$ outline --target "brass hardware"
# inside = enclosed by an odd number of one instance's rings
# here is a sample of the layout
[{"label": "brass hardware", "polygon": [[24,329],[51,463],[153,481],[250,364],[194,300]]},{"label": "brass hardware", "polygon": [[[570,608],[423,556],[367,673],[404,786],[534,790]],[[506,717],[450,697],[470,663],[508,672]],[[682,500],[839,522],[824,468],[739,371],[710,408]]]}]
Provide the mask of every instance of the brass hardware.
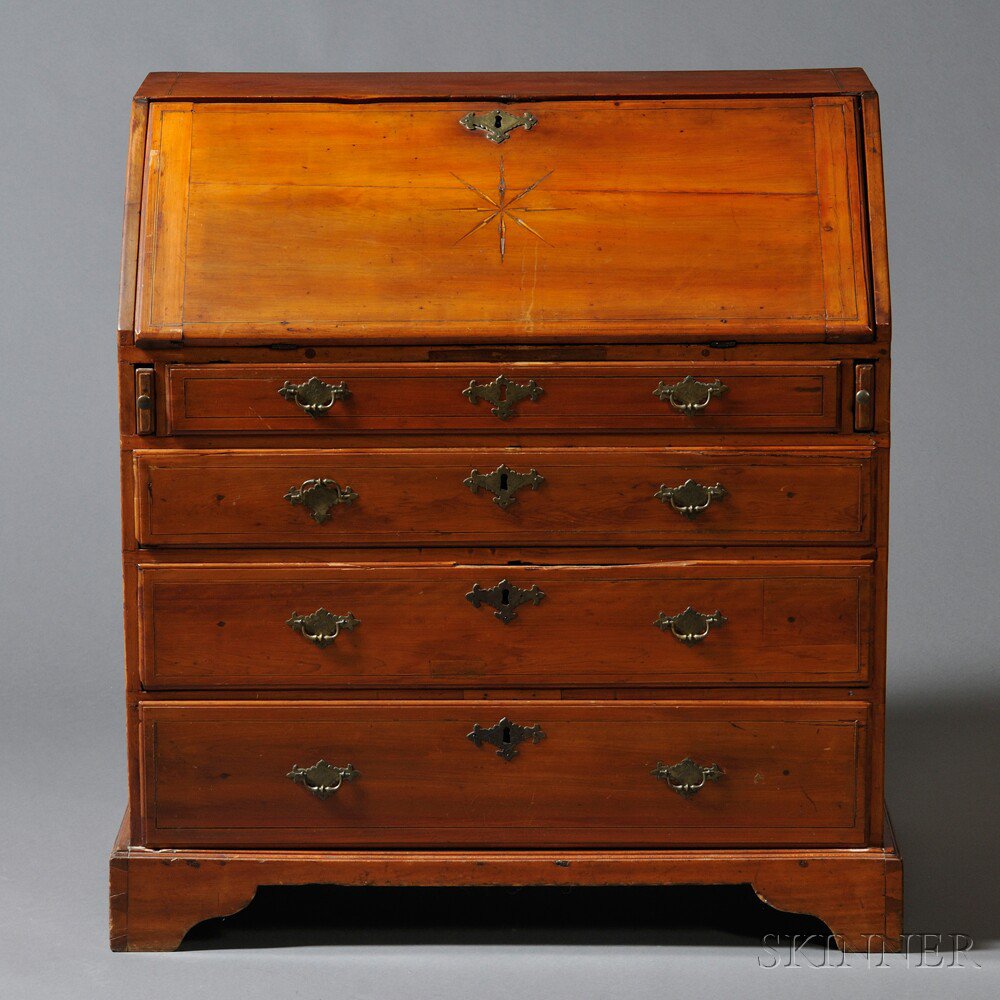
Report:
[{"label": "brass hardware", "polygon": [[506,141],[513,130],[521,126],[528,132],[538,123],[538,119],[530,112],[525,112],[520,115],[513,114],[504,109],[496,109],[492,111],[481,113],[469,112],[458,121],[461,126],[470,131],[483,131],[488,139],[498,144]]},{"label": "brass hardware", "polygon": [[482,589],[477,582],[471,591],[465,596],[477,609],[484,604],[494,608],[494,616],[506,625],[518,617],[516,608],[523,604],[530,603],[537,606],[546,595],[534,584],[529,590],[525,590],[504,579],[490,589]]},{"label": "brass hardware", "polygon": [[518,755],[517,745],[526,741],[536,745],[547,736],[538,724],[528,727],[521,726],[504,717],[497,724],[485,730],[476,723],[471,732],[467,734],[467,738],[480,748],[485,742],[495,747],[497,756],[508,762]]},{"label": "brass hardware", "polygon": [[718,378],[710,383],[703,383],[688,375],[675,384],[667,386],[661,381],[653,393],[659,400],[669,402],[672,407],[684,413],[689,414],[702,410],[710,403],[713,397],[721,395],[729,390]]},{"label": "brass hardware", "polygon": [[153,368],[136,368],[135,373],[135,422],[137,435],[150,435],[155,433],[155,373]]},{"label": "brass hardware", "polygon": [[546,480],[532,468],[526,473],[520,473],[501,464],[494,472],[482,474],[476,469],[471,470],[469,477],[463,481],[463,485],[469,488],[472,493],[478,495],[482,489],[494,493],[493,502],[503,510],[516,502],[516,492],[527,485],[534,491]]},{"label": "brass hardware", "polygon": [[350,763],[343,767],[334,766],[322,759],[310,767],[304,769],[294,765],[286,777],[305,788],[317,798],[324,800],[337,792],[344,780],[351,781],[361,776]]},{"label": "brass hardware", "polygon": [[726,497],[727,491],[719,484],[707,487],[689,479],[680,486],[676,487],[668,487],[662,484],[654,496],[662,502],[667,503],[676,511],[686,517],[693,518],[708,508],[713,499]]},{"label": "brass hardware", "polygon": [[330,384],[314,376],[300,385],[287,381],[277,392],[285,399],[293,402],[311,416],[318,417],[330,410],[336,401],[347,399],[350,395],[346,382]]},{"label": "brass hardware", "polygon": [[532,379],[525,385],[514,382],[501,374],[491,382],[478,385],[474,379],[462,393],[474,406],[482,399],[492,404],[491,413],[503,421],[515,414],[515,405],[520,401],[527,398],[536,402],[544,390]]},{"label": "brass hardware", "polygon": [[855,394],[854,427],[855,431],[872,431],[874,424],[874,365],[869,363],[855,365]]},{"label": "brass hardware", "polygon": [[324,524],[330,519],[332,510],[336,505],[351,505],[358,495],[350,486],[341,487],[337,482],[326,478],[306,480],[301,487],[291,487],[284,497],[292,505],[300,505],[308,508],[313,519],[320,524]]},{"label": "brass hardware", "polygon": [[346,615],[335,615],[323,608],[319,608],[315,612],[304,616],[294,613],[286,623],[296,632],[321,649],[331,645],[337,638],[342,628],[352,632],[360,623],[349,611]]},{"label": "brass hardware", "polygon": [[686,758],[679,763],[672,765],[665,765],[660,761],[650,773],[655,777],[664,781],[675,791],[683,797],[689,798],[699,791],[707,781],[716,782],[725,772],[715,764],[704,767],[697,764],[690,758]]},{"label": "brass hardware", "polygon": [[723,626],[727,620],[718,610],[708,614],[700,613],[689,606],[679,614],[668,616],[661,611],[654,624],[664,632],[669,631],[678,640],[687,644],[692,644],[706,638],[712,626]]}]

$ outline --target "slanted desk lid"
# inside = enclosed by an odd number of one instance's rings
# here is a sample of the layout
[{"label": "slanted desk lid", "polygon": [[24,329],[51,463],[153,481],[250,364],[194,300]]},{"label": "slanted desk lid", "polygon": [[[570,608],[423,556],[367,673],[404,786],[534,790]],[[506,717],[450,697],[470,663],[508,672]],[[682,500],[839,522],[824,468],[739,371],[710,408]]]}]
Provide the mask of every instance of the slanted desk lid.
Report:
[{"label": "slanted desk lid", "polygon": [[488,102],[328,103],[240,103],[155,101],[150,105],[141,219],[135,331],[139,343],[475,342],[806,341],[871,339],[873,329],[856,103],[850,96],[526,101],[506,106]]}]

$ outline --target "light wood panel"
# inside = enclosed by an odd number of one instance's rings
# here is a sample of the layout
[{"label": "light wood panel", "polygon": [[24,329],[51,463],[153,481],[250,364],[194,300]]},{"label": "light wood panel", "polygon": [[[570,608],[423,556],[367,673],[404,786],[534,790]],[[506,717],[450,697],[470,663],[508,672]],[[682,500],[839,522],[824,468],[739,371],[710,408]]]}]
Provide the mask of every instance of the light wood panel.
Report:
[{"label": "light wood panel", "polygon": [[511,110],[533,112],[540,124],[499,146],[457,124],[465,108],[448,103],[390,104],[154,104],[151,111],[143,233],[144,262],[136,333],[139,342],[265,342],[277,340],[490,341],[686,339],[695,336],[753,340],[866,339],[872,335],[862,216],[851,208],[860,191],[855,102],[842,96],[806,99],[538,102]]}]

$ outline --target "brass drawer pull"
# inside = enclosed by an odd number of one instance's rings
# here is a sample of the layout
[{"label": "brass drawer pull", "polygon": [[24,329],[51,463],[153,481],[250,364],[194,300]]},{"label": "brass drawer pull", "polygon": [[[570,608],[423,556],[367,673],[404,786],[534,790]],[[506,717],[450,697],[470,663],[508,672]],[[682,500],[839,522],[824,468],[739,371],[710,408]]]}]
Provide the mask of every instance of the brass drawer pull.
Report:
[{"label": "brass drawer pull", "polygon": [[318,524],[324,524],[330,519],[332,509],[339,505],[350,505],[359,495],[349,486],[341,487],[338,483],[330,479],[320,478],[305,481],[300,487],[291,487],[284,497],[290,504],[307,507],[311,516]]},{"label": "brass drawer pull", "polygon": [[661,381],[653,393],[659,400],[669,402],[672,407],[688,415],[704,409],[711,402],[712,398],[728,391],[728,387],[718,379],[710,383],[699,382],[690,375],[673,385],[667,386]]},{"label": "brass drawer pull", "polygon": [[459,125],[470,131],[483,131],[488,139],[498,144],[506,141],[513,129],[522,127],[528,132],[538,123],[538,119],[530,112],[525,112],[520,115],[513,114],[503,109],[495,109],[492,111],[481,113],[470,112],[459,119]]},{"label": "brass drawer pull", "polygon": [[713,499],[720,499],[726,496],[727,492],[720,483],[713,486],[704,486],[689,478],[685,483],[677,487],[668,487],[663,483],[654,496],[662,502],[667,503],[676,511],[686,517],[693,518],[709,507]]},{"label": "brass drawer pull", "polygon": [[487,589],[481,588],[478,583],[474,585],[472,591],[466,594],[466,599],[477,608],[485,604],[494,608],[494,617],[507,625],[517,617],[516,608],[525,603],[536,605],[547,595],[535,584],[528,590],[524,590],[504,578],[494,587]]},{"label": "brass drawer pull", "polygon": [[538,724],[528,727],[521,726],[504,717],[493,726],[484,730],[476,723],[467,738],[480,748],[485,742],[495,747],[497,756],[509,762],[519,753],[517,745],[523,742],[537,744],[547,736]]},{"label": "brass drawer pull", "polygon": [[493,502],[502,509],[506,509],[516,501],[516,493],[526,485],[535,491],[546,480],[532,468],[526,473],[521,473],[502,464],[493,472],[484,475],[476,469],[471,470],[469,476],[462,483],[476,496],[482,489],[494,494]]},{"label": "brass drawer pull", "polygon": [[154,434],[156,430],[156,409],[155,404],[156,382],[155,370],[151,368],[136,368],[134,377],[135,399],[135,427],[137,435],[147,435]]},{"label": "brass drawer pull", "polygon": [[660,761],[650,773],[656,778],[664,781],[675,791],[683,797],[688,798],[695,794],[709,781],[717,782],[725,772],[715,764],[700,766],[689,757],[674,765],[665,765]]},{"label": "brass drawer pull", "polygon": [[318,417],[329,411],[338,400],[343,400],[351,396],[345,381],[333,385],[316,377],[312,377],[304,383],[298,385],[288,381],[277,391],[283,398],[293,402],[311,416]]},{"label": "brass drawer pull", "polygon": [[870,363],[855,364],[855,390],[854,431],[871,431],[874,426],[874,411],[875,365]]},{"label": "brass drawer pull", "polygon": [[350,611],[345,615],[335,615],[323,608],[319,608],[314,612],[305,616],[294,613],[286,623],[290,628],[321,649],[331,645],[337,638],[342,628],[352,632],[360,623]]},{"label": "brass drawer pull", "polygon": [[680,641],[689,644],[701,641],[707,637],[712,626],[723,626],[728,620],[717,610],[709,614],[700,613],[689,606],[679,614],[668,616],[661,611],[654,624],[664,632],[669,631]]},{"label": "brass drawer pull", "polygon": [[533,379],[526,384],[519,384],[501,374],[490,383],[479,384],[474,379],[462,393],[474,406],[481,400],[492,403],[491,414],[505,421],[515,414],[515,405],[522,400],[529,399],[533,402],[537,401],[544,391]]},{"label": "brass drawer pull", "polygon": [[361,776],[350,763],[343,767],[334,766],[322,759],[310,767],[304,768],[294,765],[286,777],[295,783],[301,785],[317,798],[325,800],[338,791],[344,780],[351,781]]}]

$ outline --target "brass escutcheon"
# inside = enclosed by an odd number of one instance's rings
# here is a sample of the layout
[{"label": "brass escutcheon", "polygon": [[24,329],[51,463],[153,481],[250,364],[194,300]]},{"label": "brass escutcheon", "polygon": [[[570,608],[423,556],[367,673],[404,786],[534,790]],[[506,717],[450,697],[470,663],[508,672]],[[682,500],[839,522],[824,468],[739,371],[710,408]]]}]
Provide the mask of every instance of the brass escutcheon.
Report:
[{"label": "brass escutcheon", "polygon": [[483,400],[492,404],[491,413],[503,421],[515,415],[515,405],[526,398],[536,402],[544,390],[532,379],[526,384],[519,384],[501,374],[489,383],[479,384],[473,379],[462,394],[474,405]]},{"label": "brass escutcheon", "polygon": [[545,479],[532,468],[526,473],[521,473],[501,464],[494,472],[483,474],[474,468],[462,483],[475,495],[484,490],[494,494],[493,502],[502,509],[506,509],[516,502],[516,493],[525,486],[535,490],[544,483]]},{"label": "brass escutcheon", "polygon": [[479,748],[485,743],[495,746],[497,756],[508,762],[518,755],[517,745],[523,742],[538,743],[547,736],[538,724],[528,727],[521,726],[510,721],[507,717],[503,717],[497,724],[485,729],[476,724],[466,737]]},{"label": "brass escutcheon", "polygon": [[485,604],[493,608],[495,617],[506,625],[517,618],[517,607],[528,602],[537,606],[546,595],[537,585],[533,585],[529,590],[525,590],[503,578],[495,587],[487,589],[481,588],[478,583],[474,585],[472,591],[466,594],[466,599],[477,608]]},{"label": "brass escutcheon", "polygon": [[464,128],[470,131],[482,131],[488,139],[498,144],[505,142],[515,128],[522,127],[528,132],[538,123],[538,119],[530,112],[525,112],[519,115],[513,114],[504,109],[495,109],[492,111],[481,113],[470,112],[459,119],[459,124]]}]

